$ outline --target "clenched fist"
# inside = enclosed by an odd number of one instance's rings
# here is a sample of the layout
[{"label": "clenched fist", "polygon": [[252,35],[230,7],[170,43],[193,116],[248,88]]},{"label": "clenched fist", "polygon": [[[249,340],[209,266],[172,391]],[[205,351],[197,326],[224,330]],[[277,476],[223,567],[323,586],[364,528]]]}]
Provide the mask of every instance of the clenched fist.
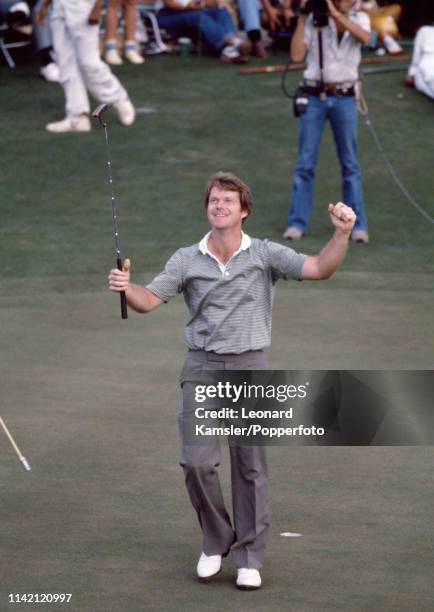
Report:
[{"label": "clenched fist", "polygon": [[335,227],[341,230],[345,233],[350,234],[356,220],[356,216],[352,208],[348,206],[341,202],[335,204],[330,203],[328,206],[328,211],[332,222]]},{"label": "clenched fist", "polygon": [[126,291],[130,286],[130,273],[131,263],[129,259],[125,259],[123,263],[123,270],[112,269],[108,277],[109,283],[109,290],[117,292]]}]

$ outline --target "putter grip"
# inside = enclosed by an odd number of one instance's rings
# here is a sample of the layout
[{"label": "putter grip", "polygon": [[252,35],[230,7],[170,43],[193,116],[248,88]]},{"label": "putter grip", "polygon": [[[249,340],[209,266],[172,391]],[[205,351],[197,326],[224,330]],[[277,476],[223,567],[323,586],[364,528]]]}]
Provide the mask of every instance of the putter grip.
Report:
[{"label": "putter grip", "polygon": [[[126,319],[128,318],[127,305],[126,296],[124,291],[120,292],[121,311],[121,315],[122,319]],[[122,270],[122,260],[118,257],[116,261],[117,262],[117,266],[118,270]]]}]

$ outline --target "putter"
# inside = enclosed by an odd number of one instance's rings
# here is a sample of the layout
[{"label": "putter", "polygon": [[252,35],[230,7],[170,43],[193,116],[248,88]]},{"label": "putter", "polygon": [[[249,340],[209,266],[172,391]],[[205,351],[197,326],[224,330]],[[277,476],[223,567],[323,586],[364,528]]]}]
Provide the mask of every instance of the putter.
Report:
[{"label": "putter", "polygon": [[31,467],[27,460],[22,454],[20,450],[14,440],[6,425],[1,417],[0,418],[0,424],[2,427],[12,446],[19,458],[23,466],[26,471],[31,471]]},{"label": "putter", "polygon": [[[108,177],[111,193],[111,201],[114,236],[116,260],[116,263],[118,270],[122,270],[122,260],[120,251],[119,228],[118,230],[117,214],[115,198],[113,187],[112,171],[110,153],[107,124],[102,117],[109,105],[107,104],[101,104],[93,111],[92,116],[98,119],[99,123],[104,129],[107,158]],[[121,313],[122,319],[128,319],[126,296],[124,291],[120,291]]]}]

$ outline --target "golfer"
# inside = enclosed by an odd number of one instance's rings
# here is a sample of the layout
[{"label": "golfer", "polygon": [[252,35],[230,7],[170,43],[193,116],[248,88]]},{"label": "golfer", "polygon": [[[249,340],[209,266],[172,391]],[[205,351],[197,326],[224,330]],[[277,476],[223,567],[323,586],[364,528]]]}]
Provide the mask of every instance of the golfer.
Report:
[{"label": "golfer", "polygon": [[115,292],[125,291],[128,305],[139,313],[148,313],[182,292],[191,317],[184,330],[188,353],[180,378],[183,398],[180,405],[180,434],[182,442],[180,463],[184,470],[186,485],[203,533],[203,545],[197,568],[198,578],[208,580],[220,572],[222,558],[230,552],[237,569],[236,587],[247,591],[261,587],[260,569],[263,565],[269,520],[266,455],[264,446],[230,446],[233,505],[233,525],[225,507],[217,471],[220,460],[220,447],[218,441],[202,445],[189,443],[182,427],[183,417],[188,411],[189,383],[199,371],[266,369],[264,349],[270,345],[272,304],[275,284],[279,279],[310,280],[327,279],[335,272],[345,258],[351,233],[356,217],[352,209],[343,203],[329,204],[328,211],[335,232],[318,256],[306,256],[278,243],[252,238],[242,231],[243,224],[252,211],[252,195],[248,186],[231,173],[219,172],[210,178],[206,186],[204,202],[211,229],[198,244],[180,249],[169,259],[164,270],[145,287],[130,282],[130,260],[126,259],[122,271],[112,269],[109,276],[109,288]]}]

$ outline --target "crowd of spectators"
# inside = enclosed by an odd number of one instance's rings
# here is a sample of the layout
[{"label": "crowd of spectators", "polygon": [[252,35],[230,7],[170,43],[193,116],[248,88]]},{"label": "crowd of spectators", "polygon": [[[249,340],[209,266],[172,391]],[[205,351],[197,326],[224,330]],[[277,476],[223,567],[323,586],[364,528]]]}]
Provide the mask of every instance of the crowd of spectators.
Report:
[{"label": "crowd of spectators", "polygon": [[[168,43],[167,49],[177,50],[177,40],[187,37],[190,41],[190,48],[219,57],[223,62],[244,63],[251,57],[266,58],[268,48],[273,45],[289,49],[291,37],[295,30],[299,12],[300,0],[155,0],[146,4],[146,10],[152,9]],[[105,61],[112,65],[120,65],[124,59],[134,64],[142,64],[147,50],[141,47],[137,26],[143,31],[143,22],[137,8],[138,0],[87,0],[85,5],[87,11],[97,8],[101,11],[100,28],[102,53]],[[14,28],[21,27],[21,33],[26,26],[32,29],[35,46],[40,58],[42,76],[51,81],[58,81],[59,77],[57,66],[53,59],[50,28],[48,22],[43,26],[36,24],[35,16],[44,4],[44,0],[0,0],[0,20]],[[402,10],[402,5],[385,1],[387,5],[385,9],[378,7],[385,2],[373,0],[354,0],[353,9],[367,11],[372,20],[378,17],[379,11],[385,10],[385,19],[390,21],[390,14],[395,20]],[[379,42],[394,52],[401,49],[396,41],[397,35],[380,35]],[[68,0],[54,0],[60,4]]]},{"label": "crowd of spectators", "polygon": [[[198,49],[200,53],[209,53],[226,62],[245,63],[251,57],[267,58],[267,48],[279,41],[283,44],[289,50],[291,37],[295,30],[299,11],[300,0],[156,0],[146,3],[146,9],[154,11],[160,27],[169,41],[167,49],[176,51],[179,38],[190,38],[192,49]],[[102,10],[101,25],[102,51],[104,60],[111,65],[120,65],[124,59],[134,64],[143,64],[146,49],[141,48],[137,25],[143,30],[143,23],[136,5],[141,3],[136,0],[87,0],[87,10],[97,6]],[[33,36],[34,44],[40,59],[42,76],[50,81],[59,81],[59,73],[53,57],[49,23],[41,26],[36,23],[35,17],[45,0],[0,0],[0,19],[3,24],[8,24],[16,32],[19,28],[22,35]],[[396,40],[399,34],[396,22],[404,9],[405,19],[405,0],[354,0],[353,8],[367,12],[371,19],[372,30],[376,30],[375,20],[385,25],[385,32],[379,32],[379,43],[390,53],[403,52]],[[61,3],[66,0],[54,0]]]},{"label": "crowd of spectators", "polygon": [[[3,33],[7,28],[21,36],[32,37],[40,64],[40,73],[47,81],[60,82],[65,90],[67,119],[47,126],[50,131],[72,130],[71,122],[67,118],[73,114],[78,117],[87,115],[89,106],[87,91],[101,101],[117,106],[122,124],[129,125],[134,121],[134,112],[127,93],[107,64],[117,66],[125,60],[138,65],[143,64],[145,50],[141,47],[137,33],[137,24],[143,29],[142,17],[135,0],[0,0],[0,19]],[[228,63],[246,63],[251,56],[265,58],[269,47],[277,35],[285,37],[288,50],[300,19],[300,7],[305,7],[307,0],[157,0],[150,6],[168,44],[165,49],[177,51],[179,40],[186,40],[201,53],[211,54]],[[403,52],[395,40],[399,35],[397,23],[402,11],[401,4],[371,0],[346,0],[352,11],[361,11],[373,30],[377,28],[380,42],[392,53]],[[406,82],[433,98],[433,84],[434,28],[424,27],[416,39],[415,54]],[[73,132],[90,130],[87,118],[77,119]],[[146,3],[145,9],[149,12],[150,4]],[[329,8],[331,0],[325,0]]]},{"label": "crowd of spectators", "polygon": [[[289,48],[290,36],[295,27],[298,0],[156,0],[155,3],[145,3],[148,11],[151,4],[159,24],[169,42],[169,49],[176,50],[178,38],[187,37],[191,40],[192,48],[197,48],[202,53],[214,54],[225,62],[245,62],[250,55],[265,59],[274,34],[287,37],[287,48]],[[100,25],[103,31],[102,53],[106,62],[112,65],[120,65],[124,58],[134,64],[142,64],[144,59],[137,36],[137,24],[142,27],[136,0],[87,0],[86,10],[90,11],[95,8],[102,9]],[[36,23],[35,17],[44,4],[44,0],[0,0],[0,21],[10,26],[11,31],[26,36],[33,35],[35,46],[41,58],[41,75],[51,81],[59,81],[57,66],[53,60],[51,34],[48,20],[42,25]],[[55,0],[54,4],[61,4],[66,0]],[[120,23],[122,24],[123,36],[120,35]]]}]

